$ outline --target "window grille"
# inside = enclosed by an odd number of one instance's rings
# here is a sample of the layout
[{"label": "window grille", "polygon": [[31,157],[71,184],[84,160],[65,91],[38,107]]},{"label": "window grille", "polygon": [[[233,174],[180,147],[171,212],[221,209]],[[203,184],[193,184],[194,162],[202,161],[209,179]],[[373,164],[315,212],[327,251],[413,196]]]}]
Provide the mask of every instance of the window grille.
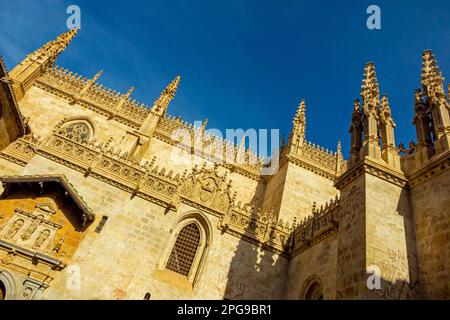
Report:
[{"label": "window grille", "polygon": [[191,223],[182,228],[178,235],[171,253],[167,263],[166,268],[170,270],[178,273],[185,276],[188,276],[190,271],[197,251],[199,246],[200,240],[200,231],[198,227],[195,223]]},{"label": "window grille", "polygon": [[102,230],[108,219],[108,217],[106,216],[102,216],[102,218],[97,226],[95,230],[96,233],[100,233]]}]

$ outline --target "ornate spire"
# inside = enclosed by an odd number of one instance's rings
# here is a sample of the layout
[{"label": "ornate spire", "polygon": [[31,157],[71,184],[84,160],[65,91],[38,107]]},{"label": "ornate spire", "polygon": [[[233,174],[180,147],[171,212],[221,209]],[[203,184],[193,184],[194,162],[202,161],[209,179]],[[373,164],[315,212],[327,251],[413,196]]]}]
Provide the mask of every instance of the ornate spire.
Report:
[{"label": "ornate spire", "polygon": [[43,59],[47,63],[46,67],[50,67],[55,61],[58,57],[67,47],[77,33],[79,29],[74,28],[57,36],[55,40],[48,42],[29,55],[27,57],[22,63],[26,62],[28,60],[34,61],[38,59]]},{"label": "ornate spire", "polygon": [[361,95],[363,100],[363,104],[362,108],[363,116],[364,144],[363,142],[364,152],[364,156],[368,156],[374,159],[380,159],[381,153],[378,137],[378,109],[380,104],[379,97],[379,87],[376,76],[375,67],[373,62],[369,62],[365,65],[364,74],[364,78],[362,84]]},{"label": "ornate spire", "polygon": [[207,117],[202,123],[202,126],[201,131],[204,132],[205,132],[206,128],[207,125],[209,120],[208,119]]},{"label": "ornate spire", "polygon": [[440,98],[445,97],[443,85],[444,83],[444,79],[440,70],[437,64],[437,62],[431,50],[424,50],[422,57],[422,76],[421,74],[422,81],[423,93],[430,98]]},{"label": "ornate spire", "polygon": [[398,152],[395,146],[395,133],[394,135],[395,122],[393,121],[391,109],[389,105],[388,99],[386,95],[382,95],[381,106],[379,110],[380,124],[379,123],[382,142],[382,159],[393,168],[400,169],[400,161],[399,157]]},{"label": "ornate spire", "polygon": [[51,65],[52,65],[62,51],[64,51],[77,33],[79,30],[75,28],[59,35],[55,40],[51,41],[46,44],[41,48],[36,51],[50,57],[50,61]]},{"label": "ornate spire", "polygon": [[381,104],[380,111],[379,109],[380,120],[385,123],[389,122],[394,128],[396,126],[395,123],[392,118],[392,114],[391,109],[389,105],[388,99],[386,95],[382,95]]},{"label": "ornate spire", "polygon": [[444,90],[444,79],[434,56],[430,50],[423,51],[422,60],[422,78],[423,96],[426,96],[426,101],[427,108],[431,113],[434,141],[435,153],[439,154],[450,149],[450,108],[447,102]]},{"label": "ornate spire", "polygon": [[123,94],[118,103],[116,107],[116,109],[120,109],[130,97],[135,88],[133,85],[127,92],[128,93]]},{"label": "ornate spire", "polygon": [[152,111],[160,115],[164,115],[165,114],[170,103],[174,98],[179,85],[180,79],[180,75],[178,75],[162,92],[159,98],[155,101]]},{"label": "ornate spire", "polygon": [[15,88],[17,98],[20,99],[24,96],[26,90],[31,87],[36,79],[44,73],[47,68],[51,67],[60,54],[68,45],[77,33],[78,29],[72,29],[60,35],[54,40],[47,43],[29,55],[13,69],[10,73],[11,78],[14,80],[14,90]]},{"label": "ornate spire", "polygon": [[305,127],[306,123],[306,108],[305,99],[302,99],[297,109],[295,116],[293,120],[293,123],[294,125],[303,124]]},{"label": "ornate spire", "polygon": [[362,84],[361,90],[361,94],[363,101],[363,110],[364,114],[371,113],[376,116],[376,110],[378,106],[379,102],[379,87],[378,82],[376,76],[375,67],[373,62],[369,62],[365,65],[364,74],[364,78]]},{"label": "ornate spire", "polygon": [[290,142],[297,145],[301,145],[304,141],[305,140],[306,126],[306,108],[305,99],[302,99],[298,107],[295,115],[293,121],[293,125],[290,137]]},{"label": "ornate spire", "polygon": [[179,74],[162,92],[159,97],[155,102],[149,113],[138,131],[152,137],[153,131],[154,131],[161,116],[165,115],[165,114],[170,103],[173,99],[178,88],[180,80]]}]

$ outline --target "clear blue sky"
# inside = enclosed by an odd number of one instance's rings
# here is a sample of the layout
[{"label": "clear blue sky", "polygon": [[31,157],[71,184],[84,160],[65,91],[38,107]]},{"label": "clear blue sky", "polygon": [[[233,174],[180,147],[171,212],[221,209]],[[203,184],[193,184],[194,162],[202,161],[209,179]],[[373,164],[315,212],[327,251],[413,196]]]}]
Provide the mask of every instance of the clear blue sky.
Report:
[{"label": "clear blue sky", "polygon": [[[2,2],[0,9],[0,49],[9,70],[28,53],[65,31],[66,9],[69,4],[78,4],[82,9],[82,29],[66,51],[56,63],[89,77],[101,69],[105,70],[99,82],[123,92],[132,86],[137,86],[132,96],[140,101],[151,105],[168,82],[178,74],[182,77],[179,91],[168,112],[190,121],[208,119],[210,128],[280,128],[281,132],[288,135],[293,115],[300,100],[305,97],[307,104],[307,138],[327,148],[335,149],[337,140],[342,138],[345,158],[348,156],[349,137],[348,133],[353,101],[359,97],[364,64],[374,60],[382,93],[387,93],[396,123],[396,144],[416,138],[411,122],[413,117],[413,91],[420,86],[421,50],[432,49],[445,76],[450,77],[450,1],[287,1],[245,0],[209,1],[182,0],[166,1],[96,1],[16,0]],[[366,9],[371,3],[381,7],[381,30],[367,30],[366,25]]]}]

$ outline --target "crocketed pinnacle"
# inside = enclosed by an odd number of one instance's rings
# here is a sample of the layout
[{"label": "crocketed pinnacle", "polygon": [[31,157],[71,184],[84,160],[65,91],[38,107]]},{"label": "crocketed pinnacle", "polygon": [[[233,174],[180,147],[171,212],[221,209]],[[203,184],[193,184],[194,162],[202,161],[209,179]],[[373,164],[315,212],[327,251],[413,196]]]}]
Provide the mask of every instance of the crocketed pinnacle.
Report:
[{"label": "crocketed pinnacle", "polygon": [[363,106],[369,105],[373,107],[377,106],[379,99],[379,87],[378,82],[376,77],[375,66],[373,62],[368,62],[365,66],[364,72],[364,76],[361,89],[361,95],[363,99]]},{"label": "crocketed pinnacle", "polygon": [[158,113],[159,114],[165,114],[170,103],[173,100],[178,89],[179,84],[180,80],[180,75],[179,75],[175,77],[175,78],[162,92],[159,98],[155,101],[154,106],[154,111]]},{"label": "crocketed pinnacle", "polygon": [[306,108],[305,99],[302,99],[297,109],[294,119],[293,118],[294,125],[297,124],[306,124]]},{"label": "crocketed pinnacle", "polygon": [[395,124],[393,120],[392,115],[391,109],[389,104],[388,99],[386,95],[382,95],[381,104],[380,110],[379,111],[380,117],[383,122],[390,122],[395,128]]},{"label": "crocketed pinnacle", "polygon": [[444,87],[443,89],[444,79],[442,73],[439,68],[436,60],[431,50],[425,50],[422,55],[422,71],[421,75],[423,91],[425,95],[431,96],[433,97],[437,94],[442,97],[444,94]]},{"label": "crocketed pinnacle", "polygon": [[58,35],[55,40],[48,42],[41,47],[35,51],[29,56],[36,58],[40,58],[44,56],[49,58],[49,63],[51,66],[58,57],[67,47],[79,30],[75,28]]}]

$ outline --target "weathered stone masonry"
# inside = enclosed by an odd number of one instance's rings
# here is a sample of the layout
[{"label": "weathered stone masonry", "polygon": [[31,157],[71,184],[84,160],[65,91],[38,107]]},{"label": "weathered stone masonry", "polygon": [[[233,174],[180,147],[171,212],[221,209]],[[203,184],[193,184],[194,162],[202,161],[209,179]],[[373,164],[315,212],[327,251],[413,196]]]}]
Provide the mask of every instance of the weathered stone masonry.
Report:
[{"label": "weathered stone masonry", "polygon": [[[133,88],[123,94],[100,85],[101,71],[89,79],[53,65],[78,31],[70,30],[32,53],[8,73],[2,62],[0,113],[0,265],[1,297],[7,299],[142,299],[149,292],[153,299],[402,299],[427,298],[448,299],[450,295],[450,209],[449,197],[450,135],[449,96],[444,91],[444,80],[431,51],[423,51],[422,88],[413,93],[417,139],[408,149],[395,144],[395,126],[387,96],[380,96],[373,62],[366,65],[361,93],[362,101],[355,100],[350,130],[351,148],[349,160],[344,160],[339,142],[335,153],[306,140],[306,105],[304,99],[297,108],[288,141],[282,144],[278,171],[269,177],[261,174],[264,164],[243,142],[238,146],[206,132],[207,120],[198,128],[167,113],[181,80],[177,75],[150,107],[131,99]],[[381,275],[381,289],[370,290],[366,284],[375,267]],[[178,141],[173,134],[181,128],[190,134],[191,143]],[[243,157],[246,162],[227,161]]]}]

